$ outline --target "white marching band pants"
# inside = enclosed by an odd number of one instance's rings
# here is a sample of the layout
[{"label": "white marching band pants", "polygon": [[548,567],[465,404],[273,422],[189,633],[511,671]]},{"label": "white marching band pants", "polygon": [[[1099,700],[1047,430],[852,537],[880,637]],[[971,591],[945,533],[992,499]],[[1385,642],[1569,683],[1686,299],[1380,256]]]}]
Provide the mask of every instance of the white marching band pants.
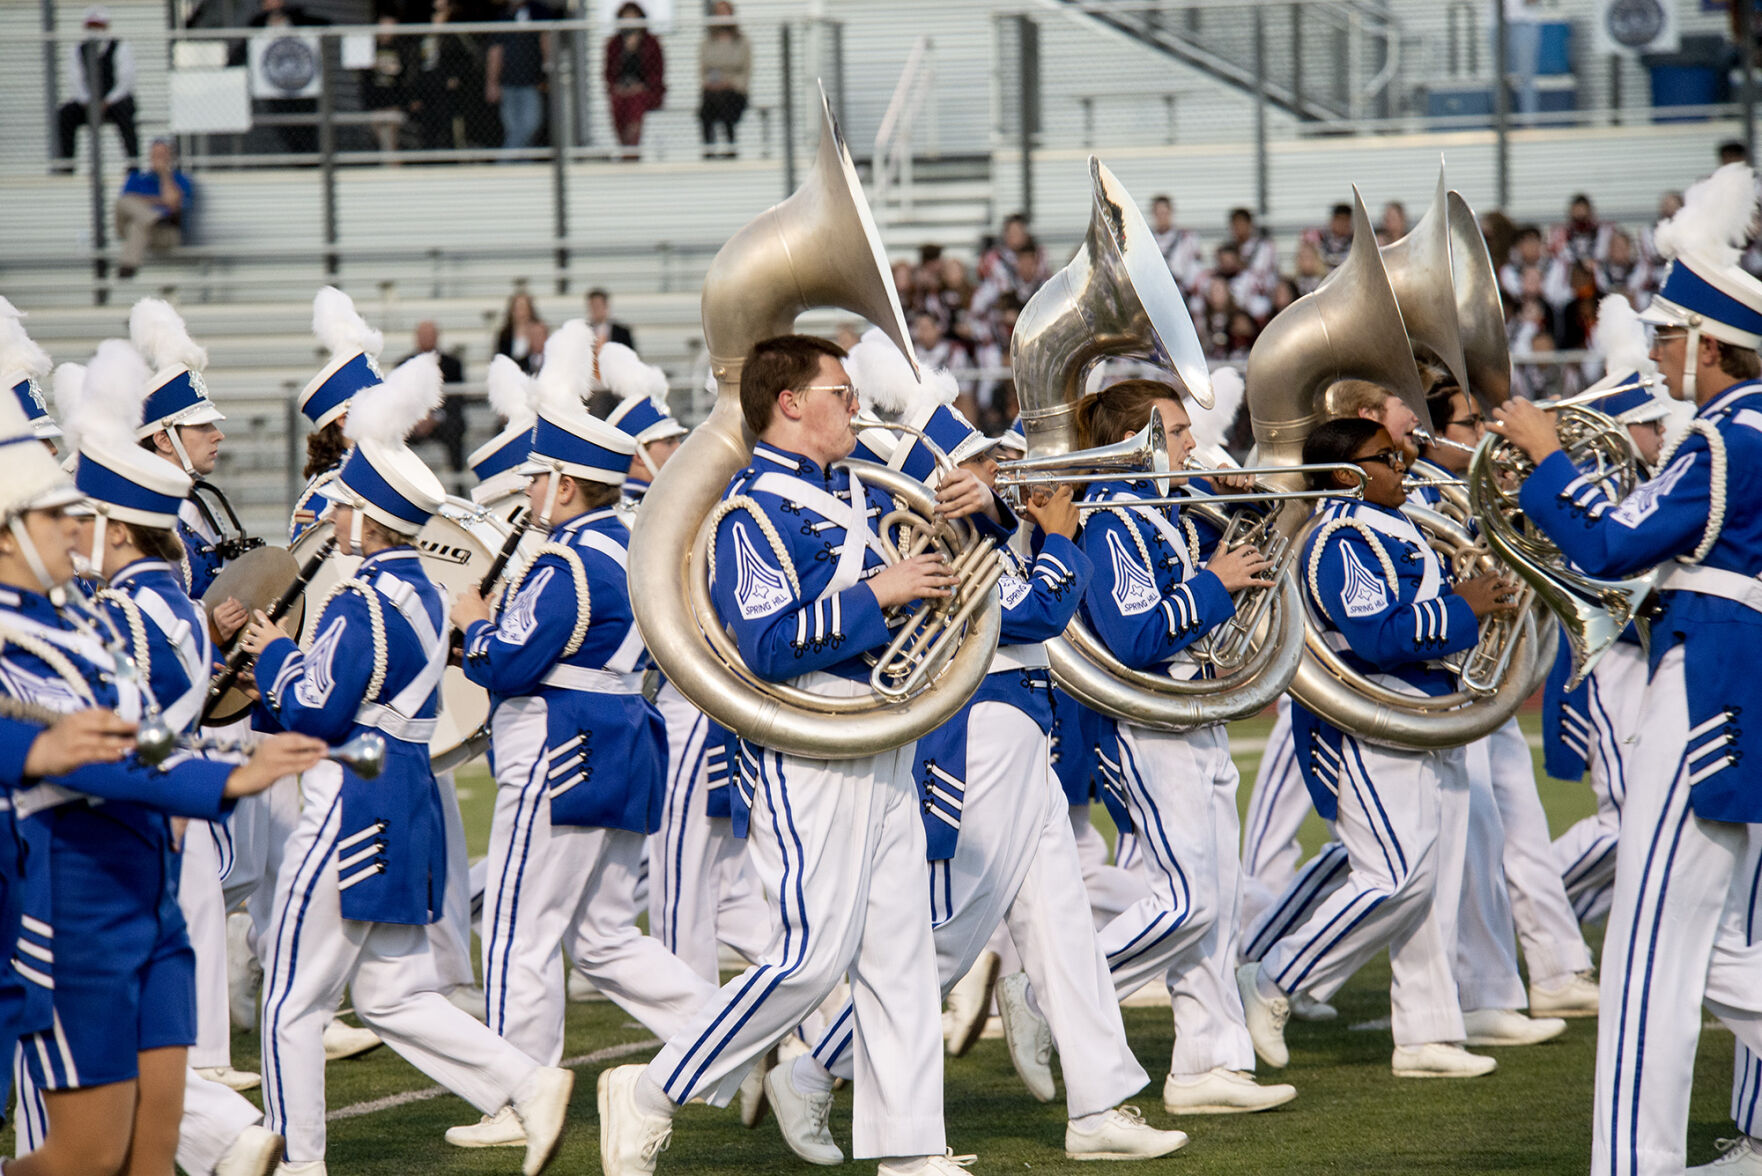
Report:
[{"label": "white marching band pants", "polygon": [[188,1062],[192,1068],[230,1067],[231,1063],[225,899],[222,880],[232,867],[232,839],[228,821],[191,821],[187,825],[183,834],[177,897],[195,959],[196,1043],[189,1049]]},{"label": "white marching band pants", "polygon": [[[1089,905],[1063,792],[1050,768],[1050,739],[1024,712],[1003,702],[986,701],[973,706],[968,723],[967,769],[959,835],[953,859],[929,862],[930,906],[938,976],[944,996],[967,973],[998,928],[1006,926],[1059,1051],[1070,1118],[1113,1108],[1144,1087],[1149,1079],[1129,1048],[1110,972],[1089,920]],[[851,1007],[848,1003],[833,1019],[813,1051],[818,1062],[835,1075],[849,1080],[853,1075]]]},{"label": "white marching band pants", "polygon": [[1260,959],[1262,973],[1287,992],[1305,992],[1325,1002],[1369,959],[1386,947],[1390,951],[1392,1031],[1397,1046],[1462,1041],[1465,1035],[1454,972],[1457,911],[1466,851],[1469,790],[1463,749],[1415,753],[1394,751],[1347,738],[1338,770],[1338,808],[1334,841],[1313,858],[1247,936],[1247,957]]},{"label": "white marching band pants", "polygon": [[492,720],[497,752],[498,784],[483,905],[483,952],[485,991],[490,1026],[506,1040],[545,1065],[555,1065],[562,1056],[566,990],[559,948],[566,950],[575,967],[604,994],[662,1038],[674,1034],[715,993],[715,986],[638,928],[636,890],[646,842],[644,834],[622,830],[552,825],[548,755],[545,751],[548,705],[541,697],[504,700]]},{"label": "white marching band pants", "polygon": [[714,1105],[725,1105],[750,1065],[813,1012],[848,972],[856,1033],[854,1056],[853,1156],[858,1157],[943,1155],[941,1010],[930,921],[925,839],[913,777],[916,743],[876,755],[840,761],[813,761],[755,748],[758,761],[741,767],[753,790],[747,852],[754,872],[776,905],[773,935],[758,964],[726,983],[683,1031],[672,1036],[645,1073],[678,1105],[701,1093]]},{"label": "white marching band pants", "polygon": [[[1068,806],[1068,818],[1072,828],[1085,887],[1088,894],[1093,921],[1097,930],[1103,928],[1121,913],[1149,897],[1150,889],[1142,873],[1113,863],[1106,840],[1094,826],[1092,818],[1093,802]],[[1123,836],[1126,831],[1120,830],[1116,834]]]},{"label": "white marching band pants", "polygon": [[509,1103],[516,1089],[539,1065],[443,997],[425,927],[346,920],[341,915],[335,850],[341,826],[340,768],[323,763],[300,778],[303,800],[300,822],[286,848],[276,891],[263,993],[263,1089],[268,1127],[286,1138],[286,1158],[293,1163],[323,1159],[326,1140],[323,1031],[348,986],[357,1016],[407,1061],[488,1115]]},{"label": "white marching band pants", "polygon": [[1312,808],[1295,754],[1288,694],[1279,696],[1276,717],[1257,768],[1244,823],[1241,856],[1244,879],[1243,926],[1256,923],[1275,899],[1289,888],[1297,874],[1302,851],[1297,834]]},{"label": "white marching band pants", "polygon": [[1581,922],[1597,922],[1607,917],[1613,890],[1621,812],[1627,791],[1628,767],[1642,722],[1647,674],[1647,657],[1640,647],[1618,641],[1603,655],[1587,681],[1587,730],[1574,719],[1575,737],[1585,742],[1588,780],[1596,801],[1596,812],[1572,825],[1553,844],[1554,861],[1576,915]]},{"label": "white marching band pants", "polygon": [[441,799],[446,840],[446,882],[442,918],[427,927],[427,932],[436,972],[443,992],[459,987],[472,987],[476,982],[471,953],[472,895],[466,837],[457,795],[454,773],[449,771],[437,775],[436,780]]},{"label": "white marching band pants", "polygon": [[1230,755],[1227,733],[1222,725],[1176,734],[1121,723],[1118,737],[1119,772],[1152,894],[1125,911],[1098,933],[1121,999],[1153,979],[1163,978],[1170,991],[1176,1035],[1170,1073],[1177,1078],[1203,1074],[1215,1067],[1251,1071],[1256,1063],[1234,974],[1240,935],[1241,876],[1238,848],[1240,834],[1236,795],[1239,778]]},{"label": "white marching band pants", "polygon": [[672,686],[664,683],[655,700],[666,724],[668,743],[668,781],[660,828],[648,838],[648,893],[649,933],[712,985],[720,982],[718,943],[726,943],[749,961],[755,959],[770,938],[769,910],[752,885],[744,885],[745,849],[732,832],[732,820],[707,815],[707,743],[711,723]]},{"label": "white marching band pants", "polygon": [[1681,1173],[1686,1162],[1686,1130],[1703,1003],[1732,1029],[1741,1047],[1762,1054],[1762,944],[1752,942],[1746,930],[1755,913],[1759,826],[1701,820],[1688,809],[1690,782],[1684,761],[1689,731],[1683,652],[1679,646],[1664,655],[1643,697],[1646,723],[1635,746],[1617,853],[1618,861],[1602,961],[1591,1168],[1594,1176],[1646,1176]]}]

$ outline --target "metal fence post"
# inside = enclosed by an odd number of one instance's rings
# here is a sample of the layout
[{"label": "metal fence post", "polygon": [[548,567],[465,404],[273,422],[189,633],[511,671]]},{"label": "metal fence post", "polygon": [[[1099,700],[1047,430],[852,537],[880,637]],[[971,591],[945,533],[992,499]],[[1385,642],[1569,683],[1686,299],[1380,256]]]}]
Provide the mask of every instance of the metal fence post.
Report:
[{"label": "metal fence post", "polygon": [[570,31],[562,30],[552,35],[566,38],[564,45],[553,45],[552,61],[554,69],[548,91],[551,124],[552,166],[553,234],[558,243],[554,257],[556,269],[555,289],[559,295],[568,291],[567,269],[570,253],[562,243],[568,235],[567,184],[567,146],[573,134],[567,115],[569,104],[565,101],[563,79],[568,76],[571,90],[579,90],[573,71],[565,68],[565,61],[571,60],[563,50],[576,39]]},{"label": "metal fence post", "polygon": [[794,193],[796,185],[794,88],[792,50],[792,30],[790,24],[786,22],[780,25],[779,33],[781,64],[780,76],[781,80],[782,128],[784,184],[784,198]]},{"label": "metal fence post", "polygon": [[1754,159],[1756,147],[1755,55],[1755,25],[1752,4],[1743,0],[1737,0],[1734,11],[1741,58],[1741,99],[1743,107],[1745,144],[1749,157]]},{"label": "metal fence post", "polygon": [[1021,183],[1021,214],[1032,224],[1035,199],[1033,168],[1033,151],[1041,117],[1038,25],[1031,16],[1024,14],[1017,17],[1018,31],[1019,66],[1018,70]]},{"label": "metal fence post", "polygon": [[1267,90],[1264,9],[1258,6],[1253,9],[1253,41],[1255,84],[1255,137],[1257,213],[1263,223],[1269,215],[1269,178],[1267,132]]},{"label": "metal fence post", "polygon": [[1508,66],[1508,29],[1503,0],[1490,0],[1495,16],[1494,60],[1495,64],[1494,97],[1496,151],[1495,164],[1498,206],[1503,210],[1509,206],[1510,197],[1509,176],[1509,128],[1510,104],[1507,80]]},{"label": "metal fence post", "polygon": [[58,44],[52,37],[55,23],[55,0],[41,0],[41,28],[46,35],[42,45],[46,125],[49,129],[48,141],[53,144],[57,143],[59,131],[59,100],[58,89],[60,80],[56,60]]},{"label": "metal fence post", "polygon": [[[108,264],[102,253],[107,243],[101,137],[103,122],[103,92],[100,85],[96,56],[85,58],[86,81],[88,92],[87,113],[88,143],[91,166],[90,189],[92,212],[94,261],[94,275],[100,284],[107,277]],[[99,284],[95,289],[95,300],[99,305],[108,302],[108,291]]]},{"label": "metal fence post", "polygon": [[338,269],[337,243],[338,239],[335,156],[334,98],[331,89],[330,53],[338,49],[337,42],[330,37],[321,41],[318,57],[319,77],[319,140],[324,242],[324,261],[326,274],[334,275]]}]

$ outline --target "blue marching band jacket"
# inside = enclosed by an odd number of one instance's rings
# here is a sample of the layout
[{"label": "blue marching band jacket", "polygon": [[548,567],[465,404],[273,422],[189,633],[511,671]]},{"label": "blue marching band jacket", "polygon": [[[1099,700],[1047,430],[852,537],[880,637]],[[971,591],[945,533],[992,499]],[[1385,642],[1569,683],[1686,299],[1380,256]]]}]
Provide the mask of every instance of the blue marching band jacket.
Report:
[{"label": "blue marching band jacket", "polygon": [[645,834],[659,829],[667,772],[667,742],[661,714],[643,695],[643,676],[650,663],[631,613],[626,576],[628,529],[612,507],[583,514],[556,526],[526,571],[506,590],[494,621],[473,623],[465,633],[465,674],[491,693],[492,708],[512,697],[539,697],[547,703],[546,759],[552,824],[620,829]]},{"label": "blue marching band jacket", "polygon": [[[989,672],[969,702],[945,724],[919,739],[916,750],[916,777],[927,836],[928,861],[952,859],[957,845],[966,788],[969,717],[975,704],[988,701],[1004,703],[1023,712],[1050,736],[1053,732],[1054,716],[1045,642],[1063,632],[1075,614],[1092,574],[1088,559],[1072,540],[1025,526],[998,546],[1006,569],[997,586],[1003,611],[1000,641]],[[983,515],[974,515],[983,532],[1002,532]]]},{"label": "blue marching band jacket", "polygon": [[180,570],[182,585],[190,597],[201,600],[226,563],[215,549],[220,537],[216,535],[194,499],[187,498],[179,505],[175,531],[184,552]]},{"label": "blue marching band jacket", "polygon": [[328,508],[329,504],[321,492],[323,488],[337,477],[341,470],[344,459],[339,459],[334,465],[310,478],[295,500],[290,519],[289,538],[290,547],[308,529],[315,524]]},{"label": "blue marching band jacket", "polygon": [[[1310,615],[1324,641],[1350,667],[1386,687],[1418,695],[1440,695],[1455,689],[1454,673],[1438,659],[1473,647],[1479,639],[1478,621],[1466,601],[1452,591],[1449,574],[1424,536],[1404,514],[1372,503],[1330,498],[1317,514],[1318,522],[1303,550],[1298,569]],[[1331,821],[1337,814],[1338,781],[1348,738],[1336,727],[1299,704],[1292,707],[1294,741],[1305,783],[1320,816]]]},{"label": "blue marching band jacket", "polygon": [[416,549],[401,545],[369,556],[317,609],[310,649],[303,651],[289,639],[273,640],[257,658],[255,677],[268,719],[283,729],[314,736],[334,745],[372,729],[384,736],[387,753],[382,773],[369,783],[345,767],[321,765],[318,770],[341,770],[341,828],[336,852],[342,916],[346,919],[424,925],[441,917],[445,883],[445,843],[441,804],[429,757],[448,645],[445,600],[422,568]]},{"label": "blue marching band jacket", "polygon": [[1519,499],[1526,515],[1544,529],[1568,559],[1594,577],[1629,576],[1667,561],[1675,561],[1659,592],[1663,610],[1650,630],[1650,668],[1654,672],[1665,652],[1682,647],[1686,680],[1696,685],[1687,698],[1689,729],[1684,753],[1692,810],[1704,820],[1762,822],[1762,789],[1755,780],[1759,734],[1755,719],[1762,714],[1762,677],[1754,672],[1762,641],[1762,512],[1749,507],[1762,499],[1762,382],[1748,381],[1732,387],[1699,409],[1681,445],[1661,456],[1659,473],[1616,505],[1580,473],[1563,451],[1549,456],[1525,482]]},{"label": "blue marching band jacket", "polygon": [[[47,1030],[52,1026],[56,967],[70,974],[113,973],[121,954],[147,949],[184,926],[176,901],[177,868],[168,815],[217,820],[229,806],[223,791],[232,766],[179,754],[152,768],[132,757],[119,763],[89,765],[61,778],[27,779],[23,767],[40,725],[9,719],[0,725],[0,783],[6,790],[0,809],[1,933],[11,961],[0,978],[0,1040]],[[0,587],[0,695],[62,714],[92,706],[112,709],[128,720],[140,717],[144,701],[139,682],[119,679],[113,668],[129,645],[81,601],[58,608],[47,596]],[[162,647],[168,661],[178,660],[169,645]]]},{"label": "blue marching band jacket", "polygon": [[126,638],[132,655],[165,721],[176,732],[192,732],[198,727],[212,673],[214,657],[205,615],[185,591],[178,573],[162,560],[137,560],[116,573],[108,588],[95,593],[94,604],[105,612],[114,631]]}]

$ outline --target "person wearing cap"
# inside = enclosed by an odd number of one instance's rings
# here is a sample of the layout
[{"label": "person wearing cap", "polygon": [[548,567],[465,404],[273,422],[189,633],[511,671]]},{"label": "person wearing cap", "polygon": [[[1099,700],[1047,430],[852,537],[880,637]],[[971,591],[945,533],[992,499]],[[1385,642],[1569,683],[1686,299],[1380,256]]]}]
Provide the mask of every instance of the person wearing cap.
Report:
[{"label": "person wearing cap", "polygon": [[[1593,1173],[1676,1173],[1685,1167],[1689,1095],[1704,1002],[1752,1053],[1762,1053],[1762,968],[1742,929],[1758,912],[1757,875],[1762,799],[1756,764],[1762,763],[1762,682],[1753,669],[1762,655],[1762,616],[1754,585],[1762,566],[1762,412],[1762,284],[1739,266],[1739,251],[1757,214],[1756,177],[1746,164],[1728,164],[1687,191],[1683,208],[1657,231],[1657,245],[1673,259],[1659,292],[1640,317],[1655,325],[1651,355],[1673,397],[1694,403],[1696,412],[1680,442],[1659,453],[1659,473],[1617,504],[1579,471],[1559,444],[1551,417],[1527,402],[1502,405],[1494,426],[1537,463],[1519,492],[1522,509],[1575,566],[1596,577],[1626,577],[1663,565],[1668,571],[1657,588],[1663,610],[1650,626],[1649,677],[1642,704],[1647,724],[1628,771],[1603,961],[1591,1166]],[[1723,1173],[1751,1160],[1761,1143],[1742,1124],[1741,1150],[1715,1161]]]},{"label": "person wearing cap", "polygon": [[344,431],[349,407],[354,394],[380,383],[383,377],[377,360],[384,343],[383,334],[369,326],[358,312],[348,294],[327,285],[314,296],[313,332],[331,354],[325,366],[303,387],[296,399],[297,407],[313,427],[306,440],[305,485],[296,498],[290,520],[289,537],[290,546],[328,510],[328,502],[322,493],[324,485],[336,476],[351,446]]},{"label": "person wearing cap", "polygon": [[532,431],[536,421],[536,388],[533,378],[525,373],[516,361],[504,354],[491,359],[486,375],[487,397],[492,408],[504,422],[503,429],[467,457],[466,462],[478,481],[469,493],[473,503],[496,510],[511,521],[515,511],[503,509],[505,504],[523,503],[531,478],[520,471],[531,449]]},{"label": "person wearing cap", "polygon": [[[305,770],[325,754],[321,741],[286,734],[263,742],[248,762],[237,766],[178,754],[154,768],[131,756],[88,765],[71,774],[15,786],[11,808],[37,863],[21,889],[22,968],[13,969],[25,983],[23,1073],[42,1099],[23,1099],[41,1145],[6,1166],[14,1173],[116,1172],[128,1161],[149,1170],[168,1170],[176,1150],[186,1088],[186,1047],[194,1040],[192,959],[172,884],[174,841],[169,815],[218,819],[233,798],[258,792],[287,772]],[[106,615],[77,602],[59,607],[49,595],[72,579],[79,528],[67,510],[83,495],[134,520],[118,527],[163,525],[177,503],[158,476],[157,463],[134,447],[126,425],[87,448],[77,489],[39,446],[15,403],[0,404],[0,440],[10,460],[0,536],[0,692],[51,710],[105,708],[131,722],[159,710],[150,679],[119,659],[140,636],[113,628]],[[126,343],[114,340],[101,347],[88,378],[100,386],[142,389],[146,372]],[[252,1145],[264,1159],[273,1137],[261,1132]],[[256,1112],[245,1104],[247,1126]]]},{"label": "person wearing cap", "polygon": [[[946,996],[985,956],[989,940],[1007,923],[1028,970],[1005,981],[1019,993],[1035,978],[1048,1048],[1056,1038],[1063,1061],[1069,1117],[1064,1148],[1071,1159],[1154,1158],[1185,1145],[1185,1133],[1153,1129],[1122,1102],[1149,1081],[1128,1045],[1108,966],[1096,939],[1066,806],[1050,768],[1050,678],[1044,641],[1061,634],[1077,611],[1092,568],[1075,541],[1079,519],[1068,487],[1043,502],[1022,507],[1029,521],[1017,531],[1007,510],[994,506],[1005,527],[981,513],[972,516],[983,533],[997,540],[1006,571],[997,584],[1003,606],[1001,638],[988,675],[963,710],[915,744],[915,776],[926,840],[933,944],[940,988]],[[855,1079],[854,1056],[860,1044],[850,1001],[828,1021],[812,1052],[770,1072],[764,1082],[780,1128],[792,1151],[815,1164],[836,1164],[844,1159],[827,1125],[835,1077]],[[885,461],[933,487],[958,469],[978,479],[989,494],[997,466],[989,455],[993,443],[944,400],[955,389],[952,376],[937,370],[906,422],[929,439],[905,436]],[[851,350],[850,369],[869,402],[874,381],[902,381],[914,393],[919,383],[892,343],[875,332]],[[988,984],[984,998],[947,1049],[958,1057],[976,1041],[990,1006]],[[1018,1046],[1008,989],[999,999],[1012,1056]],[[1055,1094],[1049,1068],[1034,1096],[1048,1102]]]},{"label": "person wearing cap", "polygon": [[[599,1076],[601,1163],[607,1176],[652,1173],[678,1107],[698,1096],[724,1106],[749,1068],[812,1013],[847,972],[862,1042],[856,1062],[854,1153],[885,1158],[880,1175],[961,1173],[945,1153],[939,996],[929,920],[924,833],[912,774],[912,746],[848,759],[813,761],[742,741],[734,822],[747,830],[748,860],[774,907],[773,937],[759,963],[725,985],[647,1066],[619,1066]],[[856,397],[838,345],[810,336],[786,335],[758,342],[743,360],[740,390],[743,415],[758,439],[751,463],[731,480],[724,500],[736,500],[716,528],[711,598],[752,674],[843,697],[869,692],[866,652],[884,650],[893,637],[885,611],[949,593],[957,580],[939,556],[927,554],[885,566],[861,519],[892,510],[891,499],[835,464],[853,452]],[[938,500],[949,517],[964,517],[985,508],[991,497],[971,474],[945,481]]]},{"label": "person wearing cap", "polygon": [[444,487],[405,443],[410,429],[440,402],[439,365],[432,354],[413,358],[355,400],[347,429],[355,445],[338,475],[326,485],[340,548],[363,557],[353,577],[312,607],[314,638],[304,651],[261,612],[256,613],[240,644],[256,657],[255,678],[266,714],[282,727],[314,735],[334,745],[372,730],[385,739],[385,766],[371,782],[331,761],[301,776],[302,814],[282,860],[265,966],[263,1041],[264,1094],[269,1126],[287,1137],[283,1173],[325,1172],[324,1030],[346,985],[359,1018],[417,1067],[489,1115],[511,1104],[527,1136],[525,1176],[535,1176],[554,1156],[574,1078],[568,1071],[539,1064],[441,995],[426,927],[443,916],[446,870],[443,806],[428,756],[448,647],[444,597],[425,572],[411,540],[445,500]]},{"label": "person wearing cap", "polygon": [[[666,733],[660,714],[641,692],[649,659],[632,617],[624,571],[629,531],[613,510],[637,448],[631,436],[588,413],[582,402],[591,368],[592,337],[586,322],[575,319],[552,336],[553,359],[538,377],[539,410],[525,464],[533,526],[548,537],[524,572],[511,581],[494,613],[476,591],[464,591],[453,606],[452,620],[464,630],[464,673],[492,694],[491,728],[498,785],[483,911],[483,971],[491,1028],[532,1057],[553,1065],[563,1054],[565,994],[557,953],[564,946],[577,972],[659,1036],[671,1036],[714,994],[715,987],[636,926],[646,837],[658,827],[666,779]],[[505,1112],[448,1132],[448,1141],[464,1146],[499,1146],[522,1138],[521,1125]]]},{"label": "person wearing cap", "polygon": [[51,371],[51,362],[47,353],[30,339],[23,325],[24,315],[9,301],[0,296],[0,386],[10,387],[35,436],[54,452],[56,439],[63,434],[48,410],[43,386]]},{"label": "person wearing cap", "polygon": [[56,171],[71,171],[77,131],[90,123],[93,102],[100,106],[100,119],[117,127],[131,171],[139,157],[134,94],[136,63],[132,46],[110,35],[110,14],[104,6],[93,5],[86,8],[82,20],[83,40],[67,43],[63,61],[63,92],[70,96],[57,110]]}]

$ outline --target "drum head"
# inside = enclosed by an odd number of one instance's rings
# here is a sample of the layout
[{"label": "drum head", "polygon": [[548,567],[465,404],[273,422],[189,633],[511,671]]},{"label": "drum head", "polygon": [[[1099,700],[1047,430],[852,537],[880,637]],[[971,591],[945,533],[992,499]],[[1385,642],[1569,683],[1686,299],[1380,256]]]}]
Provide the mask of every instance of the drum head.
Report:
[{"label": "drum head", "polygon": [[[275,547],[259,547],[247,552],[226,565],[201,599],[210,608],[230,598],[238,600],[249,613],[261,610],[267,612],[299,576],[300,561],[286,549]],[[204,725],[221,726],[237,720],[249,711],[253,700],[233,687],[210,710]],[[297,597],[282,619],[283,626],[297,635],[304,611],[304,600]]]}]

